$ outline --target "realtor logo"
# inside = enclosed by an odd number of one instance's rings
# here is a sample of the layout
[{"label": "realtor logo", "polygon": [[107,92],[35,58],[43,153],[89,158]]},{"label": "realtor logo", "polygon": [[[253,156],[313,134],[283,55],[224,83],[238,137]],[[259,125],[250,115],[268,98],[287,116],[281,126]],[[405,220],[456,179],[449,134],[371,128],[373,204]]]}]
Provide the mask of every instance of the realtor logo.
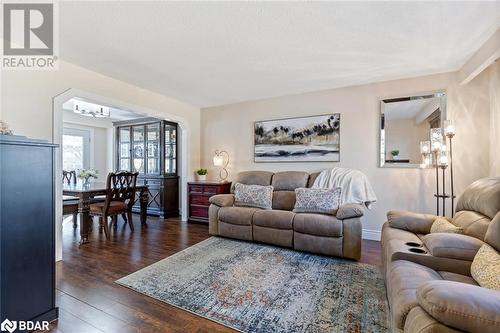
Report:
[{"label": "realtor logo", "polygon": [[57,59],[56,52],[56,34],[55,15],[56,3],[3,3],[3,50],[2,69],[53,69]]},{"label": "realtor logo", "polygon": [[3,331],[7,331],[11,333],[15,331],[17,327],[17,322],[15,321],[10,321],[9,319],[5,319],[0,325],[0,329],[3,333]]}]

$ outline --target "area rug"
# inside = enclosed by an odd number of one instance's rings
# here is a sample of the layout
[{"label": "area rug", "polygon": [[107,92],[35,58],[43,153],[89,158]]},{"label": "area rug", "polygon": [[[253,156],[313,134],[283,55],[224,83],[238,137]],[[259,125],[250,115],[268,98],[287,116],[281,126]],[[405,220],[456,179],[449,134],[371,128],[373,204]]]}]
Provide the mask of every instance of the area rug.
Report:
[{"label": "area rug", "polygon": [[243,332],[389,332],[388,307],[385,288],[380,271],[376,266],[345,260],[309,254],[272,246],[213,237],[116,281],[120,284],[146,295]]}]

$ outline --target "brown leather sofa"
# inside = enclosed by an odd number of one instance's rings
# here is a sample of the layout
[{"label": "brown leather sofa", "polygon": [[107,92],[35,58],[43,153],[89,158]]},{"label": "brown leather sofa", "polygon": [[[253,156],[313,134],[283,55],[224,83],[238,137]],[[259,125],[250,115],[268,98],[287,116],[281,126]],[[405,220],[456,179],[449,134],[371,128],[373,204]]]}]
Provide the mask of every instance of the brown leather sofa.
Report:
[{"label": "brown leather sofa", "polygon": [[211,205],[209,209],[209,234],[249,241],[266,243],[324,255],[343,257],[353,259],[359,259],[361,254],[361,221],[364,211],[362,205],[352,204],[340,206],[335,216],[331,215],[304,213],[293,213],[295,202],[295,188],[311,187],[318,173],[312,174],[294,171],[273,173],[264,171],[247,171],[239,174],[233,184],[238,183],[250,185],[273,185],[273,197],[272,210],[234,206],[234,194],[224,194],[212,196],[210,200]]},{"label": "brown leather sofa", "polygon": [[480,287],[471,276],[470,270],[471,264],[478,249],[486,242],[500,252],[500,177],[479,180],[470,185],[458,200],[455,215],[450,221],[455,225],[463,228],[465,234],[430,233],[431,225],[437,216],[398,211],[388,212],[388,221],[383,225],[382,236],[383,265],[391,316],[393,332],[407,332],[411,333],[426,332],[500,332],[500,292]]}]

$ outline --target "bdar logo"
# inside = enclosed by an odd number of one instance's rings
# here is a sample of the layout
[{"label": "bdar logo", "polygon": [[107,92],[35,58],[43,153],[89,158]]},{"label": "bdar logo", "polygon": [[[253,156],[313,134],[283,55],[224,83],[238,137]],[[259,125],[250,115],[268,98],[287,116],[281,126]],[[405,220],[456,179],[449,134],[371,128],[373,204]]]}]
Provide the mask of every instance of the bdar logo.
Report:
[{"label": "bdar logo", "polygon": [[7,331],[11,333],[12,333],[16,330],[17,326],[17,325],[16,321],[10,321],[9,319],[5,319],[0,325],[0,330],[3,331]]}]

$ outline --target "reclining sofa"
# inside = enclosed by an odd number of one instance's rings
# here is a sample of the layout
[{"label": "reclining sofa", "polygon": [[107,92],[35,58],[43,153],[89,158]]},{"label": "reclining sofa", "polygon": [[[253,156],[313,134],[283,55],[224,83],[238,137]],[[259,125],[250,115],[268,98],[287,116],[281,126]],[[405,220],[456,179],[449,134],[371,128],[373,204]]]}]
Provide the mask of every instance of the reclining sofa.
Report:
[{"label": "reclining sofa", "polygon": [[[339,207],[335,215],[330,215],[310,213],[294,213],[295,197],[295,188],[311,187],[319,173],[311,174],[304,172],[291,171],[274,173],[263,171],[249,171],[239,173],[235,180],[230,194],[223,194],[212,196],[209,200],[211,204],[209,208],[209,234],[242,240],[266,243],[324,255],[341,257],[358,260],[361,255],[361,218],[364,213],[363,206],[356,204],[347,204]],[[247,185],[273,185],[272,209],[263,209],[247,207],[238,207],[234,205],[234,183],[239,183]]]},{"label": "reclining sofa", "polygon": [[457,202],[456,213],[449,221],[463,229],[463,234],[447,233],[430,233],[431,226],[438,216],[399,211],[388,212],[388,221],[383,225],[382,234],[383,268],[391,314],[392,328],[393,332],[417,333],[432,332],[440,333],[463,332],[500,332],[500,291],[480,287],[471,274],[471,265],[478,250],[485,243],[500,252],[500,177],[483,179],[475,182],[467,188]]}]

